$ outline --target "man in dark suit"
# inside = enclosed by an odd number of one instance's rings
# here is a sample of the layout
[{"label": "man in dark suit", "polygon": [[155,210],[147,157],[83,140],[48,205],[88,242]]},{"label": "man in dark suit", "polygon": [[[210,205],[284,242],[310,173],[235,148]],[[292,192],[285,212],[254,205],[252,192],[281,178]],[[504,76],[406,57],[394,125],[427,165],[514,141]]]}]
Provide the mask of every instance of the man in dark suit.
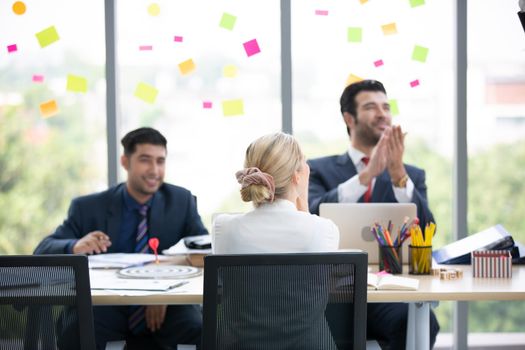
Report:
[{"label": "man in dark suit", "polygon": [[[309,205],[311,213],[319,214],[319,204],[327,202],[414,202],[417,206],[418,216],[422,226],[434,219],[427,202],[427,188],[425,182],[425,172],[421,169],[403,163],[404,143],[404,134],[399,126],[392,126],[390,108],[385,89],[379,81],[365,80],[347,86],[340,99],[341,111],[351,143],[349,150],[343,154],[310,160]],[[406,342],[406,324],[408,312],[407,304],[401,303],[368,303],[367,337],[387,343],[389,349],[404,349]],[[431,311],[430,328],[430,340],[432,347],[440,327],[434,315]]]},{"label": "man in dark suit", "polygon": [[[159,252],[170,247],[186,236],[208,234],[197,211],[195,199],[189,191],[184,188],[164,183],[167,140],[157,130],[150,128],[140,128],[129,133],[121,140],[125,151],[121,158],[121,164],[127,172],[127,181],[102,192],[77,198],[72,201],[66,220],[58,227],[54,233],[44,239],[35,250],[35,254],[62,254],[67,253],[84,254],[148,252],[147,239],[155,237],[159,240]],[[178,344],[194,344],[200,346],[202,319],[199,307],[191,305],[170,306],[162,305],[142,306],[114,306],[94,307],[94,313],[97,347],[103,349],[107,341],[120,340],[146,339],[152,341],[148,348],[176,349]],[[136,319],[130,314],[136,312]]]}]

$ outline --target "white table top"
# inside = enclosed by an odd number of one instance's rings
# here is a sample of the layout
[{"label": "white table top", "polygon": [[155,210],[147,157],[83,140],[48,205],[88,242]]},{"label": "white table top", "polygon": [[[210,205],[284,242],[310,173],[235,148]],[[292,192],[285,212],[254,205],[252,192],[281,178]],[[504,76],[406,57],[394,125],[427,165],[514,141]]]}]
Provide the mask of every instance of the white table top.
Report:
[{"label": "white table top", "polygon": [[[463,278],[456,280],[441,280],[436,276],[417,276],[405,274],[404,276],[419,279],[420,283],[418,291],[382,291],[368,290],[368,302],[403,302],[426,301],[455,301],[496,300],[525,300],[525,265],[513,267],[513,275],[512,279],[494,278],[473,278],[470,265],[459,265],[457,266],[445,266],[449,268],[458,268],[463,270]],[[92,300],[94,305],[169,304],[202,304],[203,298],[203,275],[187,279],[189,283],[168,292],[149,295],[119,295],[114,292],[103,290],[92,290]],[[117,278],[114,270],[90,270],[90,278]]]}]

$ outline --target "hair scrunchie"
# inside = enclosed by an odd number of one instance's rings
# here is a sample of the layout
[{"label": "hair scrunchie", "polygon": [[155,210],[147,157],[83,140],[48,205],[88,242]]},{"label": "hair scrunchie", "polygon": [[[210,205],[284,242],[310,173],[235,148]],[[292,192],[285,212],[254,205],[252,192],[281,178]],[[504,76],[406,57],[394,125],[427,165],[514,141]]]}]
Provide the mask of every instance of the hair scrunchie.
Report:
[{"label": "hair scrunchie", "polygon": [[251,185],[262,185],[268,188],[271,195],[270,202],[273,202],[275,193],[275,185],[273,177],[270,174],[262,172],[261,170],[256,167],[249,167],[235,173],[236,177],[239,184],[241,184],[241,188],[243,189]]}]

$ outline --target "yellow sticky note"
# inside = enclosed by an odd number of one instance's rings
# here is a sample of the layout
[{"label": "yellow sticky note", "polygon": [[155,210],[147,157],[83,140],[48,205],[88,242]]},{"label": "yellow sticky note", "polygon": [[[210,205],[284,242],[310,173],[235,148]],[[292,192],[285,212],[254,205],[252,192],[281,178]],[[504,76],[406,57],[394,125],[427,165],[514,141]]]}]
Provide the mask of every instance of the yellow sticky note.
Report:
[{"label": "yellow sticky note", "polygon": [[178,65],[180,71],[182,75],[185,75],[190,73],[195,70],[196,67],[194,61],[191,59],[189,59],[183,62]]},{"label": "yellow sticky note", "polygon": [[42,49],[43,48],[59,40],[59,37],[55,27],[51,26],[35,34],[40,45]]},{"label": "yellow sticky note", "polygon": [[87,92],[87,79],[83,77],[70,74],[68,74],[67,79],[67,83],[66,88],[68,91],[75,92],[80,92],[84,93]]},{"label": "yellow sticky note", "polygon": [[40,104],[40,111],[43,118],[48,118],[53,116],[57,114],[59,110],[57,104],[55,100],[50,100]]},{"label": "yellow sticky note", "polygon": [[382,30],[384,35],[390,35],[395,34],[397,33],[397,29],[395,21],[391,23],[387,24],[381,26]]},{"label": "yellow sticky note", "polygon": [[134,95],[135,96],[145,102],[152,104],[154,103],[158,94],[158,90],[153,86],[143,82],[139,82],[136,88]]},{"label": "yellow sticky note", "polygon": [[360,77],[353,74],[350,74],[347,79],[346,84],[347,86],[360,81],[364,80],[364,79]]},{"label": "yellow sticky note", "polygon": [[358,27],[348,27],[347,30],[347,41],[350,42],[361,42],[362,40],[362,28]]},{"label": "yellow sticky note", "polygon": [[233,78],[237,75],[237,67],[233,65],[227,65],[223,67],[223,75],[224,77]]},{"label": "yellow sticky note", "polygon": [[360,0],[360,3],[363,4],[367,3],[369,1],[367,0]]},{"label": "yellow sticky note", "polygon": [[228,13],[223,13],[223,14],[221,18],[219,26],[223,28],[231,31],[234,27],[236,22],[237,17]]},{"label": "yellow sticky note", "polygon": [[410,5],[411,7],[415,7],[420,6],[425,4],[425,0],[410,0]]},{"label": "yellow sticky note", "polygon": [[243,115],[244,113],[244,109],[243,100],[241,99],[236,99],[234,100],[226,100],[222,102],[223,115],[226,116],[230,116]]},{"label": "yellow sticky note", "polygon": [[153,3],[148,6],[148,11],[149,15],[154,16],[158,16],[160,12],[160,7],[157,3]]},{"label": "yellow sticky note", "polygon": [[394,99],[390,99],[389,102],[391,115],[394,116],[399,115],[399,110],[397,100]]}]

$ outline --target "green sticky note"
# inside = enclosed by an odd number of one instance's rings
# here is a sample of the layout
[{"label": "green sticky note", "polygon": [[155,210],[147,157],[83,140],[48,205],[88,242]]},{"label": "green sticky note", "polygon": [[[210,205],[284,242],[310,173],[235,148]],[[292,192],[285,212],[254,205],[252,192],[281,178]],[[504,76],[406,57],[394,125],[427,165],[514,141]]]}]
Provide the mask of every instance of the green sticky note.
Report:
[{"label": "green sticky note", "polygon": [[423,5],[425,4],[425,0],[408,0],[410,1],[410,5],[411,7],[415,7],[418,6]]},{"label": "green sticky note", "polygon": [[412,60],[413,60],[425,63],[426,61],[429,49],[421,46],[415,45],[412,55]]},{"label": "green sticky note", "polygon": [[83,93],[87,92],[87,79],[83,77],[70,74],[68,74],[67,79],[67,83],[66,88],[68,91],[75,92],[83,92]]},{"label": "green sticky note", "polygon": [[219,26],[223,28],[229,30],[233,30],[237,17],[233,15],[227,13],[223,13]]},{"label": "green sticky note", "polygon": [[139,82],[136,88],[134,95],[135,96],[145,102],[152,104],[155,102],[158,92],[158,90],[153,86],[143,82]]},{"label": "green sticky note", "polygon": [[392,116],[400,115],[399,114],[399,110],[397,100],[393,99],[390,99],[389,102],[390,108],[390,112]]},{"label": "green sticky note", "polygon": [[51,27],[45,29],[35,34],[40,45],[42,49],[43,48],[59,40],[59,37],[55,27],[51,25]]},{"label": "green sticky note", "polygon": [[358,27],[348,27],[347,34],[347,38],[348,42],[361,42],[362,40],[362,28]]},{"label": "green sticky note", "polygon": [[237,99],[235,100],[226,100],[222,102],[223,115],[226,116],[230,116],[243,115],[244,113],[244,109],[243,100],[241,99]]}]

